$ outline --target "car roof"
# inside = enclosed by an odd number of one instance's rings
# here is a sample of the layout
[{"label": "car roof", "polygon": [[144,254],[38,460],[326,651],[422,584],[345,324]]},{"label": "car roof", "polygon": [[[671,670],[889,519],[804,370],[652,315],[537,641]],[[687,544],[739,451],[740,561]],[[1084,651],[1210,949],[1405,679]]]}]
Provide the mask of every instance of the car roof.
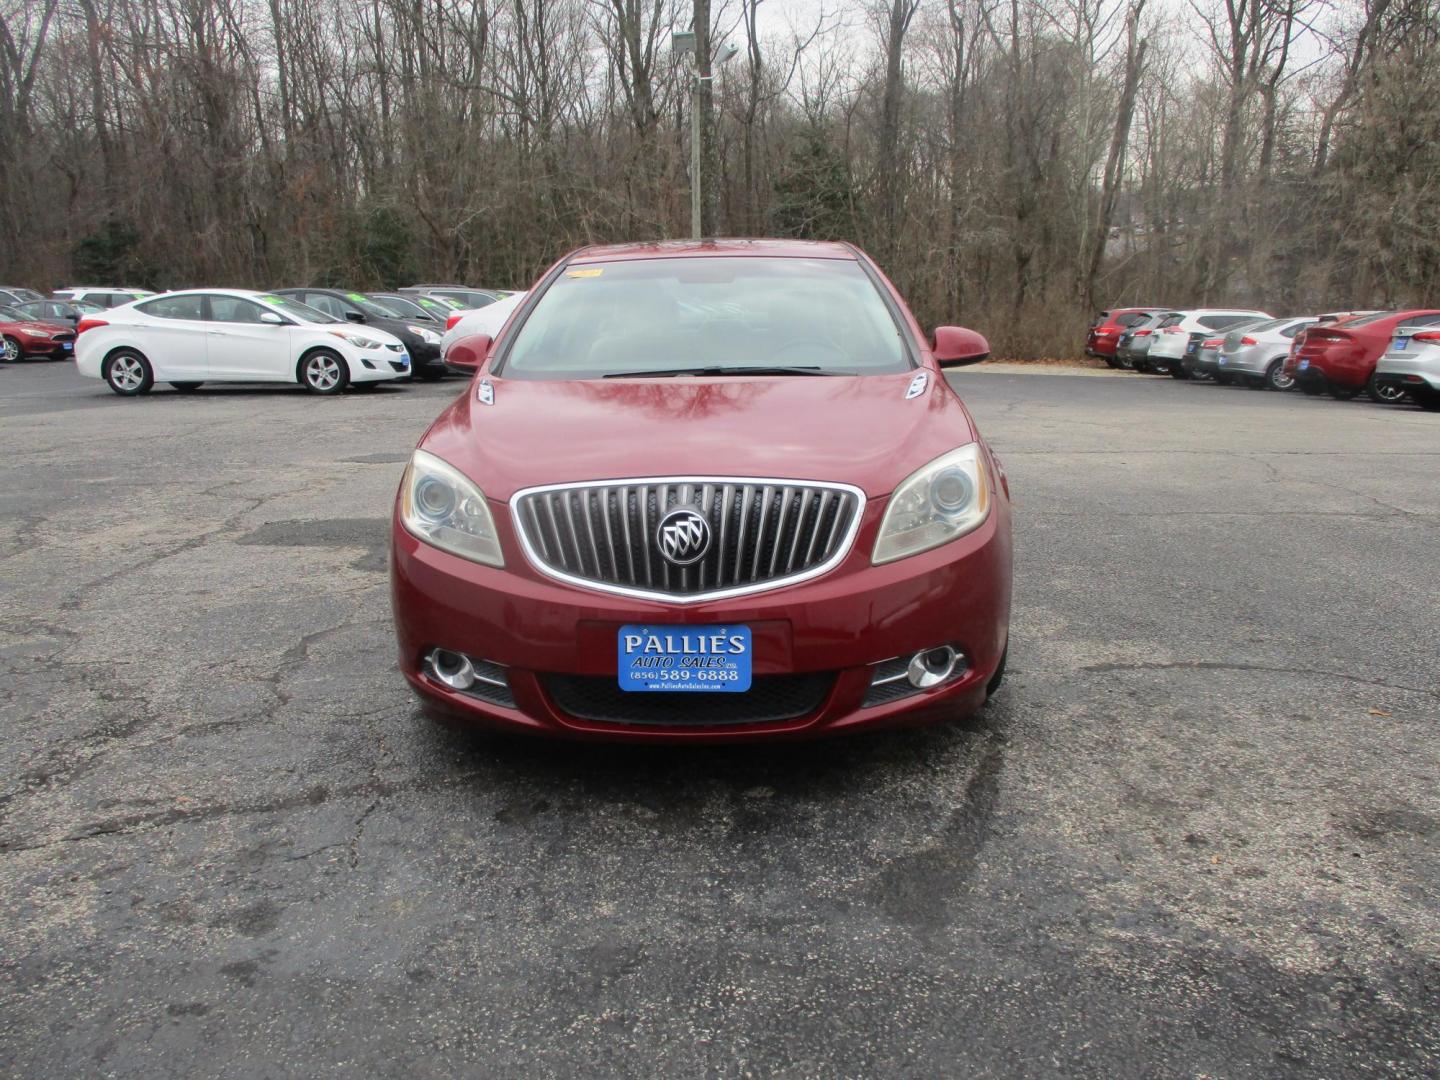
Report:
[{"label": "car roof", "polygon": [[231,288],[205,288],[204,287],[173,290],[167,292],[147,295],[140,299],[148,300],[163,297],[200,294],[230,296],[249,299],[255,299],[261,297],[275,295],[277,291],[235,289]]},{"label": "car roof", "polygon": [[1177,315],[1187,318],[1209,315],[1247,315],[1259,318],[1272,318],[1268,313],[1253,309],[1229,308],[1196,308],[1194,309],[1171,309],[1165,313],[1166,317]]},{"label": "car roof", "polygon": [[678,257],[762,256],[789,258],[817,258],[856,261],[857,255],[854,248],[841,242],[774,239],[723,238],[699,240],[681,240],[588,246],[573,252],[567,262],[613,262],[643,259]]}]

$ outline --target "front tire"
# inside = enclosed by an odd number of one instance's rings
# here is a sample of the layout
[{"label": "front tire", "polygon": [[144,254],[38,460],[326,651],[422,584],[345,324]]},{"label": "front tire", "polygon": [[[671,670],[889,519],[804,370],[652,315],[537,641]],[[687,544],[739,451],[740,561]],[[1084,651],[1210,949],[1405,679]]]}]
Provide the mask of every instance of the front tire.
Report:
[{"label": "front tire", "polygon": [[113,392],[121,396],[136,396],[148,393],[154,385],[153,370],[147,358],[136,350],[126,348],[117,350],[106,359],[103,372],[105,380]]},{"label": "front tire", "polygon": [[1173,378],[1179,380],[1190,380],[1198,377],[1187,371],[1179,363],[1171,366],[1168,373]]},{"label": "front tire", "polygon": [[1361,391],[1356,388],[1332,384],[1329,388],[1330,396],[1337,401],[1347,401],[1352,400],[1359,395]]},{"label": "front tire", "polygon": [[1303,394],[1314,397],[1323,395],[1326,390],[1326,384],[1324,378],[1312,378],[1303,380],[1297,381],[1297,385]]},{"label": "front tire", "polygon": [[350,381],[346,361],[337,353],[328,349],[317,349],[306,354],[301,360],[297,369],[298,380],[312,393],[328,396],[338,394],[343,391]]},{"label": "front tire", "polygon": [[1226,373],[1217,373],[1214,377],[1215,384],[1222,386],[1231,386],[1233,381],[1232,376]]},{"label": "front tire", "polygon": [[1381,384],[1377,382],[1376,377],[1372,375],[1366,385],[1365,392],[1370,399],[1376,403],[1387,404],[1397,403],[1403,401],[1407,395],[1405,390],[1390,384]]},{"label": "front tire", "polygon": [[1296,383],[1295,377],[1284,372],[1284,358],[1276,358],[1267,368],[1265,379],[1265,384],[1271,389],[1278,391],[1286,391],[1292,389]]},{"label": "front tire", "polygon": [[0,346],[0,358],[9,363],[19,362],[23,357],[23,352],[17,339],[5,335]]}]

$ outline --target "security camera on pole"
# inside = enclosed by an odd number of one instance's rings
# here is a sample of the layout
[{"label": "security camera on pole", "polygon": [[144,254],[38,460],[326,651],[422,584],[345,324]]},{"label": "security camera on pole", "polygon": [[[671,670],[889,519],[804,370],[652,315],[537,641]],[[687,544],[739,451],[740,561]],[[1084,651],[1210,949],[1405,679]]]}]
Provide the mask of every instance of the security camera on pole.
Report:
[{"label": "security camera on pole", "polygon": [[[708,156],[707,133],[701,126],[709,119],[712,74],[709,53],[709,0],[695,0],[695,20],[692,27],[703,27],[702,32],[695,29],[675,32],[672,36],[672,53],[676,56],[690,55],[692,60],[691,169],[691,238],[700,239],[703,233],[702,196],[704,168],[702,164]],[[715,61],[723,65],[739,53],[739,47],[728,42],[720,51]]]}]

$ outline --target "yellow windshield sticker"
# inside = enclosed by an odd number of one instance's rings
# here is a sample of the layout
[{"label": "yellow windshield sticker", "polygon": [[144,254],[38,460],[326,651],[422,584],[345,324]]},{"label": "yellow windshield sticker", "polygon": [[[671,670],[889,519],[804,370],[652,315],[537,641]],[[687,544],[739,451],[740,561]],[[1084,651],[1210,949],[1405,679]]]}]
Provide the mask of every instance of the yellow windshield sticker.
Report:
[{"label": "yellow windshield sticker", "polygon": [[593,268],[573,269],[567,271],[566,276],[570,278],[593,278],[601,276],[604,268],[594,267]]}]

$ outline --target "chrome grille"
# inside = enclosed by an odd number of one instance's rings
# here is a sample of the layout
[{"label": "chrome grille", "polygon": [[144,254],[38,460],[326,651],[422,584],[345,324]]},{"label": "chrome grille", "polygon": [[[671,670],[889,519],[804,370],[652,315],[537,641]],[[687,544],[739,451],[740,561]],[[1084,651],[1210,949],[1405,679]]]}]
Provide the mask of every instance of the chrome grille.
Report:
[{"label": "chrome grille", "polygon": [[[686,477],[644,479],[534,488],[517,493],[511,501],[512,518],[528,557],[543,572],[569,582],[624,595],[690,602],[759,591],[816,576],[837,565],[849,549],[859,525],[865,497],[859,489],[846,485],[775,479]],[[710,543],[703,557],[689,566],[674,565],[662,556],[656,533],[661,517],[678,506],[694,509],[709,525]]]}]

